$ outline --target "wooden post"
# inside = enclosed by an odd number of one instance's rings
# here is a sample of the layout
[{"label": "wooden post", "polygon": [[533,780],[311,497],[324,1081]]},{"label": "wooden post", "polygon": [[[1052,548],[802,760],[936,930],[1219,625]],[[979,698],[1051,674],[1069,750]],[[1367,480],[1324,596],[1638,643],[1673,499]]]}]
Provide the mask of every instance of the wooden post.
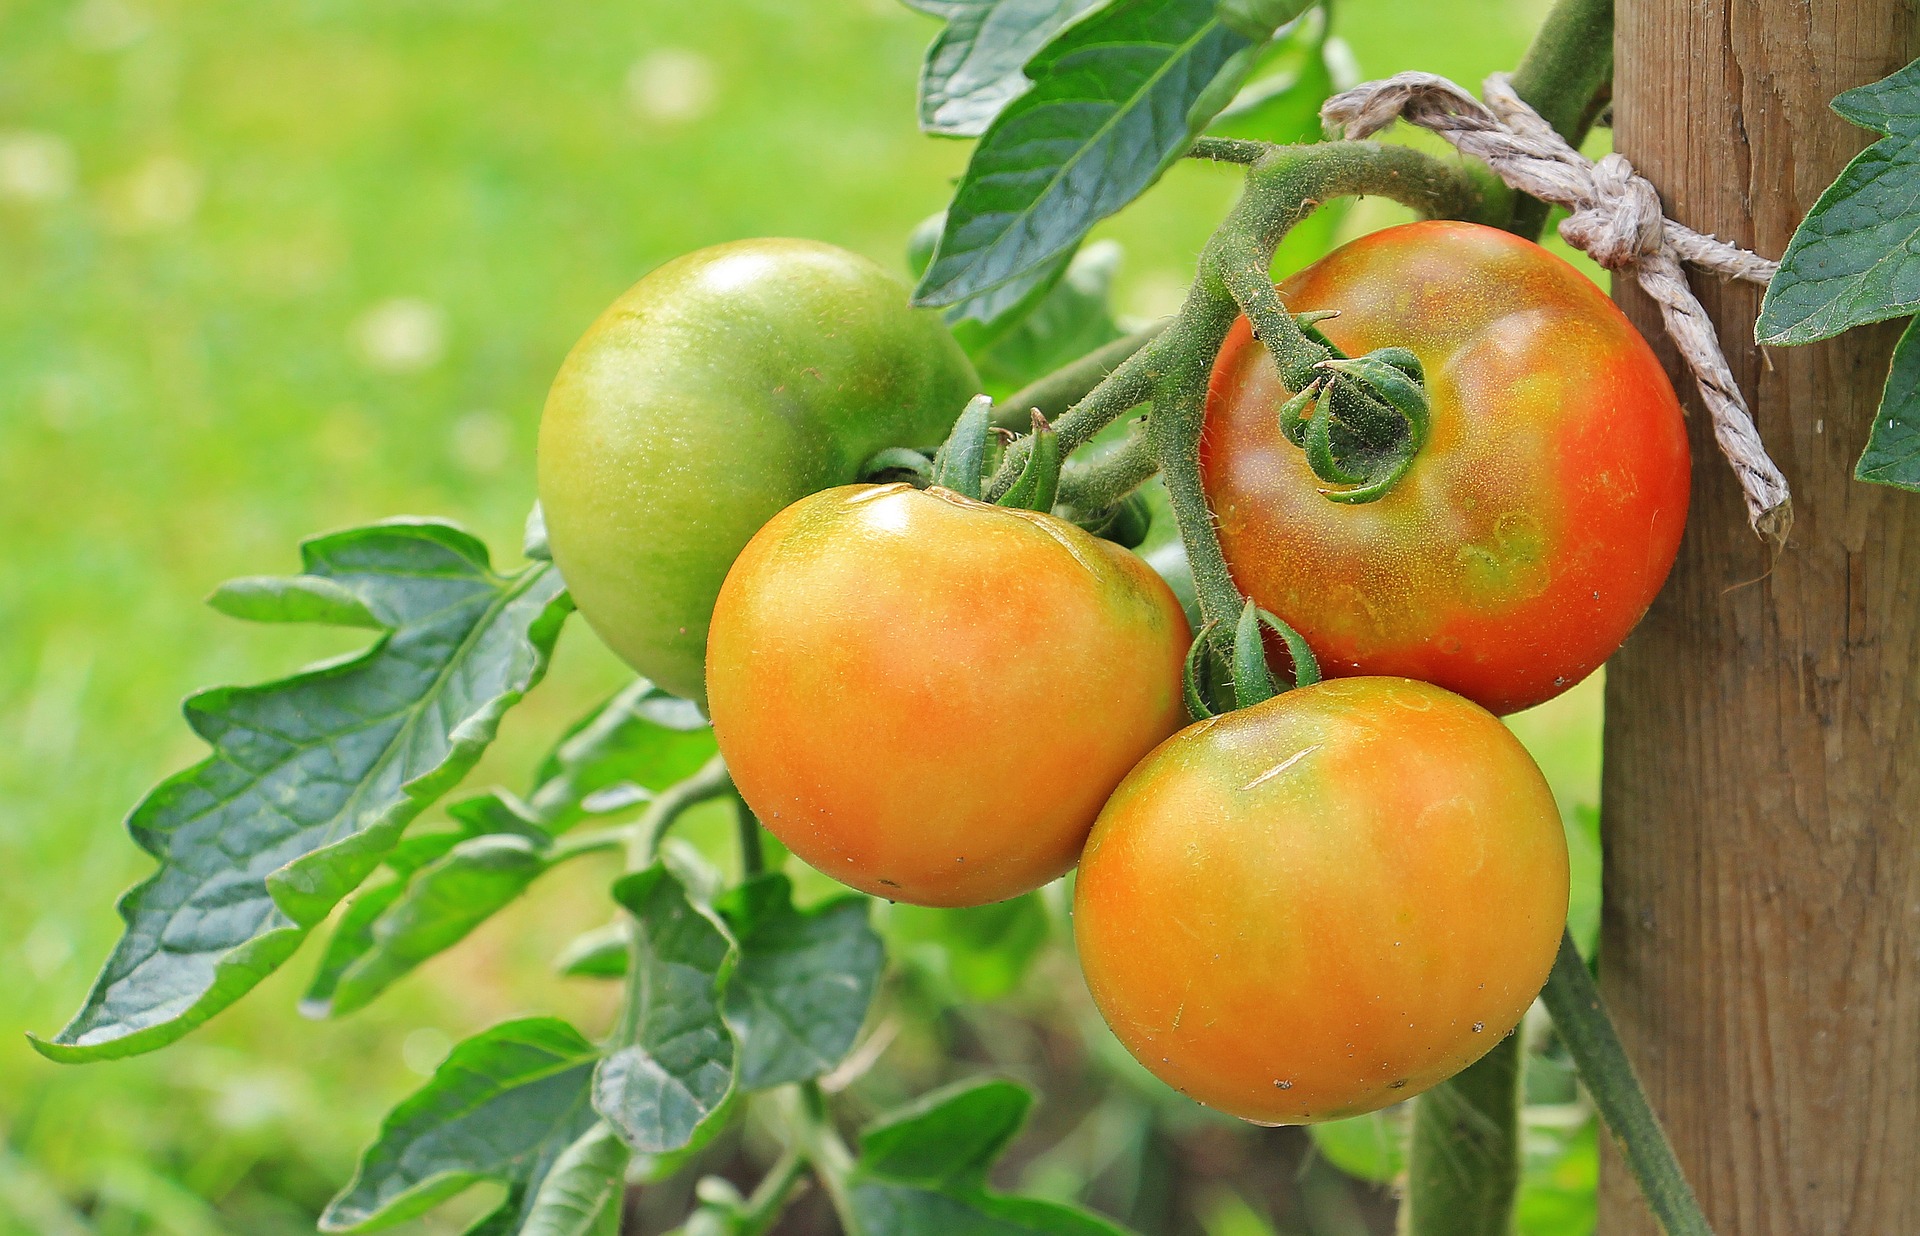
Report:
[{"label": "wooden post", "polygon": [[[1747,527],[1742,505],[1685,373],[1665,351],[1692,418],[1695,505],[1673,579],[1608,673],[1603,816],[1606,869],[1601,986],[1715,1230],[1723,1236],[1904,1236],[1920,1232],[1920,497],[1850,480],[1883,384],[1899,323],[1857,331],[1825,344],[1760,353],[1751,340],[1758,290],[1695,277],[1768,446],[1793,486],[1796,518],[1790,545],[1776,563]],[[1844,162],[1872,139],[1828,111],[1834,93],[1884,77],[1916,54],[1912,0],[1619,0],[1616,43],[1615,146],[1660,188],[1670,216],[1773,257]],[[1656,1231],[1617,1156],[1604,1166],[1599,1231],[1605,1236]],[[1658,312],[1623,278],[1618,299],[1649,338],[1660,337]]]}]

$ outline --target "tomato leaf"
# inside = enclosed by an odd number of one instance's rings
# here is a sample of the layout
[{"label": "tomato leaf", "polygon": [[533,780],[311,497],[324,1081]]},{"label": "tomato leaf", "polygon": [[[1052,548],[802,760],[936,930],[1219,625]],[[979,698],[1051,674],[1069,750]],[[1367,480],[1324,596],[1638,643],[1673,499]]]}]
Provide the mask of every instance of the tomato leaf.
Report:
[{"label": "tomato leaf", "polygon": [[979,136],[1003,107],[1030,87],[1023,67],[1061,28],[1095,4],[1098,0],[952,0],[941,7],[947,23],[929,49],[921,73],[919,110],[921,129],[932,134],[968,137]]},{"label": "tomato leaf", "polygon": [[626,973],[628,958],[628,939],[625,923],[614,922],[581,934],[567,945],[554,962],[555,969],[564,976],[612,979],[620,978]]},{"label": "tomato leaf", "polygon": [[311,992],[301,1010],[311,1016],[343,1015],[360,1009],[422,962],[453,946],[495,913],[516,899],[549,865],[539,847],[523,836],[496,833],[462,840],[444,856],[425,867],[404,886],[404,893],[366,926],[366,948],[330,977],[330,991]]},{"label": "tomato leaf", "polygon": [[[618,1233],[625,1169],[631,1153],[604,1121],[598,1122],[564,1151],[539,1183],[523,1218],[508,1205],[495,1212],[495,1219],[514,1224],[499,1228],[503,1236],[614,1236]],[[486,1227],[476,1231],[484,1236]]]},{"label": "tomato leaf", "polygon": [[483,543],[447,522],[405,519],[320,537],[302,545],[305,574],[291,582],[248,580],[215,594],[215,607],[263,621],[375,620],[385,633],[370,649],[261,686],[209,689],[184,705],[189,725],[214,748],[208,760],[161,783],[133,812],[127,825],[136,842],[161,862],[157,872],[122,898],[119,909],[128,927],[75,1018],[51,1040],[33,1040],[43,1055],[70,1062],[125,1056],[169,1044],[237,999],[288,958],[308,932],[374,869],[410,820],[463,776],[491,740],[501,716],[539,679],[570,603],[552,566],[538,563],[506,578],[492,572]]},{"label": "tomato leaf", "polygon": [[533,1018],[501,1024],[457,1045],[426,1085],[395,1108],[384,1121],[378,1139],[362,1156],[352,1181],[330,1202],[319,1222],[321,1231],[366,1232],[418,1216],[483,1179],[508,1186],[507,1212],[514,1225],[491,1227],[496,1231],[522,1231],[517,1221],[531,1209],[551,1171],[599,1124],[588,1099],[597,1050],[571,1026],[554,1018]]},{"label": "tomato leaf", "polygon": [[1754,330],[1761,344],[1804,344],[1836,335],[1854,326],[1910,314],[1920,308],[1920,197],[1913,189],[1920,172],[1920,59],[1881,81],[1846,92],[1833,99],[1832,109],[1848,120],[1883,136],[1853,159],[1800,223],[1767,290]]},{"label": "tomato leaf", "polygon": [[1224,26],[1207,0],[1119,0],[1062,29],[1026,66],[1034,87],[1007,105],[987,129],[955,194],[937,251],[916,292],[916,304],[950,305],[1009,283],[1072,250],[1095,223],[1120,209],[1156,180],[1234,94],[1244,76],[1257,42]]},{"label": "tomato leaf", "polygon": [[708,722],[694,703],[672,695],[639,678],[572,727],[541,764],[527,802],[534,816],[548,832],[560,833],[588,816],[603,814],[645,801],[651,794],[691,775],[713,755],[716,748]]},{"label": "tomato leaf", "polygon": [[864,897],[844,897],[805,912],[795,909],[787,876],[769,873],[734,889],[717,907],[738,941],[739,960],[725,988],[725,1019],[739,1043],[739,1084],[749,1091],[814,1079],[834,1070],[852,1048],[869,1009],[885,960],[883,946],[869,924],[869,901]]},{"label": "tomato leaf", "polygon": [[1906,328],[1896,347],[1884,391],[1865,448],[1854,470],[1856,479],[1920,492],[1920,318]]},{"label": "tomato leaf", "polygon": [[962,1083],[938,1092],[876,1122],[863,1133],[851,1191],[854,1209],[863,1230],[898,1236],[1121,1236],[1123,1229],[1085,1211],[1055,1202],[991,1193],[986,1187],[987,1171],[1018,1132],[1032,1103],[1026,1090],[1008,1081],[989,1080]]},{"label": "tomato leaf", "polygon": [[690,1145],[734,1091],[735,1043],[722,1016],[720,990],[736,951],[721,923],[690,897],[680,880],[661,862],[623,878],[614,885],[614,896],[633,916],[634,943],[631,950],[626,1016],[612,1048],[594,1075],[593,1103],[630,1147],[649,1154],[669,1153]]}]

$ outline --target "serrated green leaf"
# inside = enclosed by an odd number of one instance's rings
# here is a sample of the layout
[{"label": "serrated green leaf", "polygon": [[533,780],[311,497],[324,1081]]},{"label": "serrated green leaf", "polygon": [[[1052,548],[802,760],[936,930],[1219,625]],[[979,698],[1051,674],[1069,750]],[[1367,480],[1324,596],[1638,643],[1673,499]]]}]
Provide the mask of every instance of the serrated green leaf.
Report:
[{"label": "serrated green leaf", "polygon": [[1920,318],[1908,325],[1895,349],[1883,395],[1870,431],[1869,439],[1855,469],[1856,479],[1920,492]]},{"label": "serrated green leaf", "polygon": [[624,1172],[630,1156],[628,1149],[604,1121],[598,1122],[560,1155],[538,1186],[525,1219],[519,1225],[518,1236],[595,1236],[610,1208],[617,1214],[624,1185]]},{"label": "serrated green leaf", "polygon": [[1919,59],[1884,80],[1837,96],[1832,105],[1841,116],[1884,135],[1849,163],[1796,229],[1763,301],[1754,336],[1762,344],[1802,344],[1834,336],[1854,326],[1914,313],[1920,306],[1920,156],[1920,63]]},{"label": "serrated green leaf", "polygon": [[517,898],[549,865],[537,846],[524,837],[508,834],[479,836],[460,842],[441,858],[421,869],[407,884],[404,894],[378,916],[368,928],[369,947],[341,970],[321,1012],[337,1016],[358,1010],[424,961],[453,946],[490,917]]},{"label": "serrated green leaf", "polygon": [[571,729],[542,762],[527,801],[535,815],[550,832],[561,832],[586,816],[620,809],[638,797],[620,792],[634,787],[655,792],[690,776],[717,750],[709,723],[695,703],[673,696],[641,678],[630,684]]},{"label": "serrated green leaf", "polygon": [[926,56],[920,80],[920,121],[923,131],[938,135],[972,137],[980,135],[1005,105],[1030,87],[1023,67],[1060,29],[1095,4],[1098,0],[953,0],[942,8],[948,23],[935,39]]},{"label": "serrated green leaf", "polygon": [[988,1170],[1018,1132],[1032,1103],[1024,1088],[1003,1080],[968,1081],[942,1090],[876,1122],[863,1132],[850,1192],[854,1211],[864,1232],[904,1236],[1122,1236],[1123,1229],[1085,1211],[1050,1201],[996,1194],[985,1189]]},{"label": "serrated green leaf", "polygon": [[615,898],[633,915],[635,938],[631,954],[626,1019],[613,1047],[594,1074],[594,1105],[631,1147],[650,1155],[675,1151],[689,1145],[733,1091],[735,1046],[721,1011],[720,989],[733,959],[734,947],[718,920],[691,899],[678,877],[660,862],[645,871],[623,877],[614,887]]},{"label": "serrated green leaf", "polygon": [[1251,40],[1261,41],[1270,37],[1281,27],[1297,18],[1314,4],[1317,0],[1215,0],[1215,8],[1220,18],[1227,26]]},{"label": "serrated green leaf", "polygon": [[334,992],[341,976],[359,959],[375,947],[373,924],[407,892],[405,877],[396,878],[364,887],[356,894],[334,928],[311,981],[299,1004],[301,1014],[318,1020],[332,1013]]},{"label": "serrated green leaf", "polygon": [[834,1070],[851,1049],[865,1020],[885,962],[883,946],[869,924],[869,902],[863,897],[842,898],[802,913],[794,907],[788,877],[769,873],[734,889],[717,907],[736,939],[740,958],[725,987],[725,1018],[738,1043],[739,1084],[748,1091],[814,1079]]},{"label": "serrated green leaf", "polygon": [[1239,87],[1254,42],[1222,25],[1208,0],[1119,0],[1064,28],[1027,66],[1034,87],[1006,106],[981,139],[951,205],[938,250],[916,292],[917,304],[952,305],[1013,281],[1075,247],[1095,223],[1118,210],[1156,180]]},{"label": "serrated green leaf", "polygon": [[1261,53],[1250,74],[1250,79],[1208,127],[1209,134],[1286,145],[1319,141],[1323,135],[1319,112],[1322,103],[1340,88],[1328,53],[1329,25],[1324,9],[1313,8],[1279,32]]},{"label": "serrated green leaf", "polygon": [[[165,1046],[234,1001],[289,957],[305,935],[372,871],[412,818],[465,774],[492,738],[500,718],[541,676],[569,602],[554,569],[541,563],[506,578],[492,573],[484,545],[461,529],[436,521],[397,521],[312,539],[301,548],[306,572],[353,594],[387,631],[369,650],[260,687],[212,689],[188,699],[185,715],[214,752],[206,761],[162,783],[134,811],[127,825],[136,842],[160,861],[159,870],[119,902],[128,927],[81,1010],[52,1041],[33,1040],[42,1053],[63,1062],[110,1058]],[[274,613],[300,613],[306,602],[288,603]]]},{"label": "serrated green leaf", "polygon": [[508,1186],[514,1225],[496,1230],[515,1231],[554,1164],[598,1123],[588,1098],[597,1050],[569,1024],[552,1018],[533,1018],[501,1024],[457,1045],[427,1084],[388,1114],[377,1141],[363,1154],[352,1181],[333,1199],[319,1221],[322,1232],[370,1231],[417,1216],[484,1179]]},{"label": "serrated green leaf", "polygon": [[859,1163],[861,1173],[890,1181],[940,1190],[983,1189],[991,1164],[1015,1138],[1032,1105],[1031,1095],[1021,1086],[1002,1079],[964,1081],[931,1093],[906,1107],[880,1118],[860,1134]]},{"label": "serrated green leaf", "polygon": [[347,587],[321,576],[259,576],[234,579],[221,584],[208,598],[208,604],[217,611],[238,619],[257,622],[312,623],[381,630],[384,625],[361,598]]},{"label": "serrated green leaf", "polygon": [[555,969],[564,976],[615,979],[626,974],[628,959],[628,934],[624,923],[615,922],[581,934],[568,944],[555,961]]}]

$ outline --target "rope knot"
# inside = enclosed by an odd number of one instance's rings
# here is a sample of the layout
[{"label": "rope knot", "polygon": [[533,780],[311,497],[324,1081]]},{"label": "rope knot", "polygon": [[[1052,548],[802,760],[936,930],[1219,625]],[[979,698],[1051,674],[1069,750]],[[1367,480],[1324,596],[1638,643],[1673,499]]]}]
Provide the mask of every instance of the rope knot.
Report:
[{"label": "rope knot", "polygon": [[1568,243],[1588,253],[1597,263],[1610,270],[1621,270],[1660,252],[1665,242],[1664,213],[1656,190],[1650,182],[1636,173],[1627,159],[1616,153],[1606,155],[1591,168],[1591,192],[1560,225],[1559,232]]}]

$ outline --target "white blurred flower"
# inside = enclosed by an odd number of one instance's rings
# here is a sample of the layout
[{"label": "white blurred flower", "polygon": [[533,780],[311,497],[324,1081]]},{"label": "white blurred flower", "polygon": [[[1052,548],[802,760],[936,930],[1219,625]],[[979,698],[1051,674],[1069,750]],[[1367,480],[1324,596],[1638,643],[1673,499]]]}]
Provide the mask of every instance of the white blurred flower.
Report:
[{"label": "white blurred flower", "polygon": [[108,222],[117,232],[136,233],[161,231],[186,224],[197,211],[202,197],[203,179],[199,169],[177,155],[153,155],[110,188],[105,201]]},{"label": "white blurred flower", "polygon": [[59,136],[45,132],[17,131],[0,134],[0,199],[27,202],[49,202],[59,200],[72,191],[76,177],[76,161],[71,146]]},{"label": "white blurred flower", "polygon": [[684,48],[662,48],[645,55],[630,68],[626,76],[626,90],[629,104],[643,119],[662,124],[684,124],[698,120],[710,112],[717,96],[717,84],[712,62],[700,53]]},{"label": "white blurred flower", "polygon": [[350,339],[365,362],[377,370],[398,373],[417,372],[434,366],[445,354],[447,329],[444,312],[437,306],[420,298],[402,297],[384,301],[370,308],[356,320],[350,330]]},{"label": "white blurred flower", "polygon": [[451,448],[454,463],[465,471],[477,475],[490,475],[499,473],[509,461],[513,445],[512,424],[504,414],[490,410],[476,410],[462,416],[452,425]]}]

